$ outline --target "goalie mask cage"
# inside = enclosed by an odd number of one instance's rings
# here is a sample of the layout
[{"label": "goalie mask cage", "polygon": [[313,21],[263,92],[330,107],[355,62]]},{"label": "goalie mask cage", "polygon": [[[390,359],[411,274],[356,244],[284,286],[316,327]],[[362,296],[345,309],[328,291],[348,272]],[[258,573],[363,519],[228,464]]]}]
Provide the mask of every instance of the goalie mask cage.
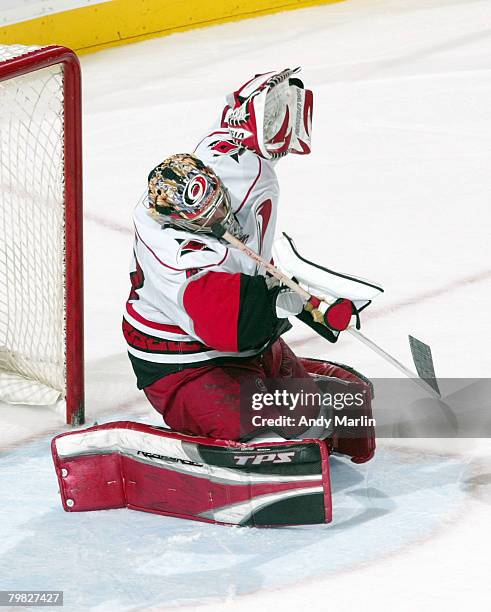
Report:
[{"label": "goalie mask cage", "polygon": [[50,405],[65,399],[67,422],[76,425],[84,422],[82,259],[82,206],[81,107],[80,68],[76,55],[69,49],[57,46],[39,48],[19,45],[0,46],[0,400],[15,404]]}]

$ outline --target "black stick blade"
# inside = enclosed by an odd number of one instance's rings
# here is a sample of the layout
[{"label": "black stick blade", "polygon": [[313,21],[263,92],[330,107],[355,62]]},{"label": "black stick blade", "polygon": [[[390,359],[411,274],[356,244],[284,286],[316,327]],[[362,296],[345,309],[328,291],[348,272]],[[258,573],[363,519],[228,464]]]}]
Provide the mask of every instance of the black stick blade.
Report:
[{"label": "black stick blade", "polygon": [[434,389],[437,394],[441,396],[441,394],[436,377],[432,355],[430,346],[409,335],[409,339],[410,347],[414,363],[419,377],[427,383],[430,387]]}]

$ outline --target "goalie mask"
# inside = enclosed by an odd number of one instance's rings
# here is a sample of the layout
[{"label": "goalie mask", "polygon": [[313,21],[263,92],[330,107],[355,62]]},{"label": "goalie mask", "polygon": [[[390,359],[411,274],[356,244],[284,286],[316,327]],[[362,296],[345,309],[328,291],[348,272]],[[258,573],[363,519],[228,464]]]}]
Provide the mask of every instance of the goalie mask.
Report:
[{"label": "goalie mask", "polygon": [[228,105],[224,112],[224,123],[228,128],[233,141],[238,145],[250,150],[267,159],[276,159],[282,157],[288,153],[307,154],[311,152],[311,130],[313,103],[313,91],[305,89],[302,81],[294,76],[301,68],[296,68],[275,72],[270,72],[256,76],[227,98]]},{"label": "goalie mask", "polygon": [[240,228],[232,211],[229,195],[220,178],[198,158],[190,154],[175,154],[165,160],[151,171],[148,178],[148,203],[152,215],[156,220],[182,230],[204,233],[211,233],[211,225],[218,221],[230,232],[236,235],[240,235]]}]

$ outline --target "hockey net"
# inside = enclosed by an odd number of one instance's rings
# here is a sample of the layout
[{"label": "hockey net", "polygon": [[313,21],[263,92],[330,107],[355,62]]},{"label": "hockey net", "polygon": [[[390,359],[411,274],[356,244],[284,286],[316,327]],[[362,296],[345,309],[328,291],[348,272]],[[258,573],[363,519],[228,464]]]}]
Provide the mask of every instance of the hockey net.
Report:
[{"label": "hockey net", "polygon": [[74,52],[62,47],[28,47],[20,45],[0,46],[0,400],[14,404],[51,405],[63,398],[66,402],[67,422],[74,424],[83,423],[83,320],[82,297],[82,222],[80,75],[79,64]]}]

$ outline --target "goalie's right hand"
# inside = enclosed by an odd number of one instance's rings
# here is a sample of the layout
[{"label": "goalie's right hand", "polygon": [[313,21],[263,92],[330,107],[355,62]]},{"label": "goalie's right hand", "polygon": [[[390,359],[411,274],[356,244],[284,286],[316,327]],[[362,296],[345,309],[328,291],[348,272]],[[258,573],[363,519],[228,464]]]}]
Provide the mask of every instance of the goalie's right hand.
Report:
[{"label": "goalie's right hand", "polygon": [[311,297],[304,306],[304,310],[310,313],[314,321],[331,329],[338,332],[343,331],[349,326],[352,316],[356,311],[352,302],[348,299],[340,298],[330,305],[314,296]]},{"label": "goalie's right hand", "polygon": [[349,325],[352,315],[357,313],[353,304],[350,300],[343,298],[338,299],[332,304],[328,304],[320,300],[314,296],[312,296],[305,304],[301,313],[297,315],[297,318],[309,326],[317,333],[334,344],[337,340],[341,331],[345,330]]}]

